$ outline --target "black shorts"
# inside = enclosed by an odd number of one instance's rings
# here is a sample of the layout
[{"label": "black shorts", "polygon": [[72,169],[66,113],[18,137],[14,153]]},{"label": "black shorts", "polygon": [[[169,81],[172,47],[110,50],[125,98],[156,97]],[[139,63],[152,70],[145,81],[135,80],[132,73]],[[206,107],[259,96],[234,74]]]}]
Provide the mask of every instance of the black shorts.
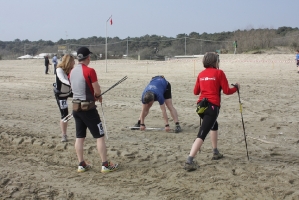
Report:
[{"label": "black shorts", "polygon": [[219,109],[221,108],[213,104],[209,103],[209,105],[207,109],[205,110],[203,114],[200,114],[200,118],[201,117],[203,121],[198,133],[197,137],[202,139],[204,141],[207,135],[210,131],[210,130],[217,131],[218,129],[218,124],[217,120],[219,113]]},{"label": "black shorts", "polygon": [[61,119],[65,118],[68,114],[68,110],[67,97],[58,97],[56,94],[55,96],[57,103],[58,106],[61,114]]},{"label": "black shorts", "polygon": [[104,131],[100,117],[96,108],[86,111],[78,111],[80,112],[73,111],[73,116],[75,120],[76,126],[76,138],[84,138],[86,137],[86,133],[87,127],[89,130],[94,138],[100,138],[104,136]]},{"label": "black shorts", "polygon": [[171,89],[171,85],[168,81],[167,84],[168,82],[166,89],[166,90],[163,95],[164,97],[164,99],[171,99],[172,98]]}]

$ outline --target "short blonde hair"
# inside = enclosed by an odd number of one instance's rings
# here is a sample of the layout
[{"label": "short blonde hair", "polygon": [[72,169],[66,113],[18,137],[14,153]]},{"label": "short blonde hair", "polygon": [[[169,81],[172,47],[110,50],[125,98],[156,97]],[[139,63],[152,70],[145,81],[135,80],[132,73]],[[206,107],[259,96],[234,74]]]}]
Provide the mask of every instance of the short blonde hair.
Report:
[{"label": "short blonde hair", "polygon": [[65,73],[66,74],[68,75],[73,68],[73,64],[74,60],[75,60],[73,56],[69,54],[67,54],[63,56],[62,61],[57,67],[58,68],[62,68]]},{"label": "short blonde hair", "polygon": [[216,53],[212,52],[209,52],[205,53],[205,54],[202,61],[205,68],[217,68],[217,64],[219,61],[218,55]]}]

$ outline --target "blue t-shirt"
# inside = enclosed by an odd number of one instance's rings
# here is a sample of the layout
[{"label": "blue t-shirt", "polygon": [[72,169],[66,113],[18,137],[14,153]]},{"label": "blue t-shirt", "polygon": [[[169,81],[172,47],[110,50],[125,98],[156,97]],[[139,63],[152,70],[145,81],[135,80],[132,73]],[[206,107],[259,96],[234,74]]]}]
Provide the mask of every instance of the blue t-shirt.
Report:
[{"label": "blue t-shirt", "polygon": [[144,96],[147,91],[149,91],[153,93],[154,95],[154,101],[158,101],[160,105],[163,105],[165,101],[164,96],[164,94],[166,90],[168,82],[167,82],[165,78],[161,77],[157,77],[153,78],[143,91],[141,99],[143,104],[144,104],[143,99]]},{"label": "blue t-shirt", "polygon": [[299,54],[296,54],[296,59],[298,62],[299,58]]},{"label": "blue t-shirt", "polygon": [[55,55],[52,59],[53,64],[57,64],[58,63],[57,58]]}]

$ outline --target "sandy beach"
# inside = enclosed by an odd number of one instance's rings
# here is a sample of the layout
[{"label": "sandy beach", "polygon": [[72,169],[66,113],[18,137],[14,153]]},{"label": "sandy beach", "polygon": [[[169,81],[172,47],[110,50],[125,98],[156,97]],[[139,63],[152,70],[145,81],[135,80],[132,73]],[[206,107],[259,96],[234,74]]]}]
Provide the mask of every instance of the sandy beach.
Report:
[{"label": "sandy beach", "polygon": [[[19,199],[128,199],[132,200],[147,199],[159,200],[164,199],[239,199],[299,199],[299,121],[298,117],[299,81],[294,54],[263,55],[224,55],[220,54],[220,67],[225,73],[230,84],[239,82],[241,86],[240,95],[243,108],[242,112],[244,121],[249,157],[248,161],[240,111],[238,93],[229,96],[222,94],[222,105],[218,119],[219,127],[219,136],[218,147],[224,158],[216,161],[212,160],[212,149],[209,134],[202,149],[195,159],[201,167],[197,171],[186,172],[183,167],[199,128],[200,119],[195,112],[197,96],[193,95],[193,89],[197,75],[203,69],[201,59],[193,59],[162,61],[143,61],[109,60],[106,67],[105,61],[94,61],[90,64],[96,71],[103,92],[125,76],[129,78],[103,95],[103,105],[97,104],[99,113],[103,121],[103,110],[109,138],[106,142],[109,160],[120,164],[120,169],[116,172],[105,174],[100,173],[101,162],[96,149],[96,143],[88,131],[84,149],[85,159],[93,165],[92,169],[84,173],[77,173],[78,162],[74,148],[75,134],[75,123],[73,119],[69,121],[68,128],[69,141],[65,143],[60,142],[61,134],[59,125],[60,115],[52,90],[55,79],[52,66],[50,75],[44,75],[44,60],[0,60],[1,107],[0,112],[0,200]],[[137,122],[141,109],[140,97],[143,90],[154,75],[164,75],[171,84],[172,88],[173,103],[178,113],[183,132],[178,134],[155,130],[143,131],[133,131],[128,128]],[[164,128],[162,113],[157,101],[153,106],[145,122],[148,127]],[[175,127],[169,111],[170,127]],[[67,101],[70,108],[71,99]]]}]

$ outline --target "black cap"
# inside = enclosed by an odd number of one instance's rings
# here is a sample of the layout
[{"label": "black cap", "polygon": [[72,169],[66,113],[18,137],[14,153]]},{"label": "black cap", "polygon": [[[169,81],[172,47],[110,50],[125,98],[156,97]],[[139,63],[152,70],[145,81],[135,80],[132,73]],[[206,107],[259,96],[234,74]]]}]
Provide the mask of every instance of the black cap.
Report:
[{"label": "black cap", "polygon": [[77,54],[78,60],[83,60],[89,56],[89,55],[93,53],[91,52],[90,51],[87,47],[81,47],[77,50]]}]

